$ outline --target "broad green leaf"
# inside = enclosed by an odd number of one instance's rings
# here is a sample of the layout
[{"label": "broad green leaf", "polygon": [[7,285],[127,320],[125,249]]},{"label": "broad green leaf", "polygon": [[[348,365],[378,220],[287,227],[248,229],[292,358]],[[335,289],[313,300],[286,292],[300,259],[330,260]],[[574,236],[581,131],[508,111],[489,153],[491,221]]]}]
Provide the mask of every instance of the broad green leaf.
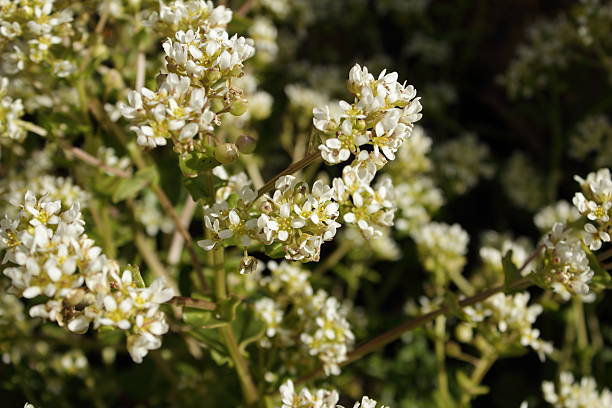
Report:
[{"label": "broad green leaf", "polygon": [[115,203],[134,197],[149,184],[157,184],[159,181],[159,175],[154,165],[140,170],[133,176],[134,177],[122,179],[113,193],[112,200]]},{"label": "broad green leaf", "polygon": [[512,260],[513,255],[513,251],[509,250],[502,259],[502,265],[504,273],[504,284],[507,290],[512,283],[521,278],[520,272]]}]

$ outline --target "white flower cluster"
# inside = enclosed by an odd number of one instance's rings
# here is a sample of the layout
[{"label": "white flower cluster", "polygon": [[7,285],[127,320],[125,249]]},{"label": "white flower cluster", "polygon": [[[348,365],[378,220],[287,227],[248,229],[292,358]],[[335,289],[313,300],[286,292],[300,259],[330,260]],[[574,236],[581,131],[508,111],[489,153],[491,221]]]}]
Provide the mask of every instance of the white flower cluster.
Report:
[{"label": "white flower cluster", "polygon": [[564,299],[567,300],[573,295],[577,295],[586,300],[591,299],[590,293],[589,284],[594,274],[589,265],[589,261],[584,249],[580,238],[562,223],[556,223],[553,227],[551,232],[543,239],[544,249],[544,270],[543,272],[544,284],[550,287]]},{"label": "white flower cluster", "polygon": [[188,151],[194,148],[194,138],[200,132],[212,132],[216,116],[209,108],[208,100],[204,89],[191,87],[191,81],[189,77],[180,77],[175,74],[168,74],[156,93],[146,88],[142,88],[140,92],[130,91],[128,98],[129,105],[122,103],[118,105],[123,116],[135,124],[131,129],[137,134],[137,144],[152,148],[165,145],[170,137],[175,145],[175,149]]},{"label": "white flower cluster", "polygon": [[52,201],[46,197],[38,198],[28,190],[21,202],[13,203],[21,209],[15,218],[6,217],[0,223],[0,248],[5,250],[4,263],[9,262],[13,264],[2,272],[11,279],[11,292],[28,299],[43,296],[49,299],[30,308],[30,316],[48,319],[68,328],[71,332],[84,333],[92,322],[95,327],[114,327],[127,331],[128,349],[134,361],[140,362],[150,349],[160,348],[161,343],[160,336],[169,330],[164,315],[159,309],[159,305],[172,298],[172,290],[165,288],[161,280],[157,280],[148,288],[138,288],[129,269],[121,273],[117,262],[108,259],[84,232],[84,223],[78,202],[74,203],[70,209],[62,211],[61,201]]},{"label": "white flower cluster", "polygon": [[570,157],[580,160],[587,160],[594,163],[595,166],[599,167],[609,165],[612,161],[612,124],[606,115],[591,115],[586,118],[577,125],[575,130],[572,134],[570,141],[571,146],[569,150]]},{"label": "white flower cluster", "polygon": [[25,113],[21,99],[14,99],[9,94],[9,82],[8,78],[0,76],[0,143],[5,144],[11,140],[22,142],[26,135],[26,130],[21,119]]},{"label": "white flower cluster", "polygon": [[502,185],[507,197],[517,206],[534,212],[550,202],[548,194],[549,188],[549,183],[538,169],[534,166],[533,162],[528,156],[521,152],[515,152],[508,160],[500,173],[500,178]]},{"label": "white flower cluster", "polygon": [[598,392],[597,388],[597,384],[593,378],[589,377],[583,377],[580,382],[576,382],[573,375],[569,372],[562,372],[557,390],[554,383],[546,381],[542,383],[542,390],[544,395],[544,399],[555,408],[581,408],[585,407],[592,408],[607,408],[612,406],[612,392],[606,388]]},{"label": "white flower cluster", "polygon": [[[333,189],[320,181],[314,182],[311,192],[306,183],[299,182],[294,176],[288,175],[278,179],[275,185],[277,189],[270,195],[265,195],[253,204],[256,194],[249,186],[241,186],[239,191],[235,192],[238,196],[232,205],[225,199],[204,207],[205,224],[212,237],[197,243],[206,250],[212,250],[217,244],[229,241],[245,247],[254,242],[266,245],[277,245],[287,259],[305,261],[319,261],[321,243],[333,239],[340,224],[335,221],[338,216],[338,204],[333,201]],[[218,192],[217,197],[225,195]],[[227,190],[223,190],[229,195]]]},{"label": "white flower cluster", "polygon": [[[314,109],[314,127],[323,135],[323,143],[319,147],[323,159],[330,164],[345,162],[354,154],[356,161],[372,161],[379,169],[389,160],[395,159],[395,154],[405,139],[409,137],[415,122],[421,118],[421,104],[413,86],[397,82],[398,74],[382,71],[377,79],[364,67],[356,65],[349,72],[348,90],[356,97],[352,105],[345,101],[339,101],[340,113],[336,114],[329,106]],[[374,148],[372,153],[362,149],[363,145],[370,145]]]},{"label": "white flower cluster", "polygon": [[146,23],[162,36],[172,36],[177,32],[181,30],[191,30],[195,31],[199,28],[204,30],[217,29],[225,29],[227,25],[232,19],[232,11],[222,5],[215,7],[212,1],[200,0],[186,0],[188,1],[177,0],[166,4],[160,0],[159,12],[152,13]]},{"label": "white flower cluster", "polygon": [[54,10],[55,0],[0,0],[0,59],[1,63],[0,70],[11,75],[29,68],[33,65],[48,64],[56,75],[63,77],[70,75],[75,69],[73,62],[57,57],[53,51],[53,47],[67,43],[73,34],[72,23],[73,19],[71,11],[66,9],[60,11]]},{"label": "white flower cluster", "polygon": [[[532,246],[528,239],[524,238],[513,239],[506,234],[500,234],[494,231],[488,231],[483,234],[483,242],[479,250],[479,254],[486,268],[490,269],[497,274],[498,277],[503,277],[503,269],[502,258],[510,251],[512,251],[512,262],[518,268],[522,267],[529,257],[533,250]],[[533,270],[533,264],[528,264],[522,272],[523,276],[529,273]]]},{"label": "white flower cluster", "polygon": [[[469,242],[469,235],[457,224],[449,225],[444,223],[432,222],[415,231],[412,235],[416,243],[419,256],[425,269],[442,277],[445,277],[452,273],[460,273],[466,261],[467,246]],[[446,277],[442,280],[446,282]]]},{"label": "white flower cluster", "polygon": [[166,144],[166,139],[172,139],[176,152],[186,152],[194,150],[203,150],[195,136],[209,135],[220,122],[218,115],[226,111],[239,116],[246,110],[247,102],[243,97],[241,90],[232,86],[229,80],[243,76],[243,62],[254,55],[255,49],[252,40],[235,35],[230,37],[224,27],[231,20],[232,12],[221,5],[213,9],[212,2],[200,1],[181,2],[177,1],[168,6],[160,3],[160,13],[153,16],[152,25],[162,24],[160,30],[164,31],[164,27],[181,28],[171,34],[174,39],[168,38],[163,45],[165,59],[159,89],[155,92],[146,88],[129,92],[127,104],[121,103],[119,107],[123,115],[134,124],[131,129],[136,132],[138,144],[151,148]]},{"label": "white flower cluster", "polygon": [[33,154],[30,160],[26,161],[23,168],[15,169],[10,169],[7,177],[0,181],[0,209],[3,214],[15,218],[19,209],[10,203],[20,201],[29,190],[37,196],[44,196],[53,201],[61,201],[62,208],[69,208],[78,201],[81,209],[89,207],[90,194],[74,183],[70,177],[60,177],[47,174],[52,168],[51,156],[54,152],[50,150],[42,150]]},{"label": "white flower cluster", "polygon": [[[267,326],[267,338],[261,344],[266,347],[285,348],[295,346],[295,338],[299,338],[299,347],[322,362],[327,375],[338,375],[340,371],[339,365],[346,360],[348,351],[354,341],[354,336],[346,319],[347,311],[335,297],[328,295],[323,289],[315,292],[309,282],[309,273],[294,265],[284,262],[280,264],[269,262],[268,267],[272,273],[270,277],[262,278],[261,285],[268,290],[271,297],[264,297],[256,302],[255,309]],[[289,311],[287,315],[282,311]]]},{"label": "white flower cluster", "polygon": [[610,218],[612,214],[612,181],[610,169],[604,168],[588,174],[586,180],[580,177],[575,176],[576,181],[580,183],[582,191],[575,194],[573,202],[581,215],[586,216],[589,222],[585,224],[584,228],[586,232],[584,239],[585,244],[592,250],[597,250],[601,248],[603,242],[610,242],[610,235],[612,232],[612,222]]},{"label": "white flower cluster", "polygon": [[149,236],[156,236],[160,231],[167,234],[173,232],[175,225],[171,218],[163,212],[160,209],[158,201],[153,192],[147,190],[142,198],[135,203],[135,218],[144,226],[145,230]]},{"label": "white flower cluster", "polygon": [[355,166],[344,166],[341,178],[334,178],[333,183],[333,192],[335,200],[340,204],[344,222],[348,224],[355,224],[366,238],[377,236],[382,236],[384,229],[393,225],[395,209],[394,201],[395,193],[391,179],[387,176],[382,178],[372,187],[371,185],[376,173],[376,167],[371,163],[361,167]]},{"label": "white flower cluster", "polygon": [[[334,390],[330,391],[323,389],[317,389],[313,391],[303,387],[297,394],[292,380],[288,380],[280,386],[281,401],[282,405],[277,408],[341,408],[337,404],[339,400],[339,396],[338,392]],[[360,402],[356,402],[352,408],[376,408],[378,402],[364,395]],[[380,408],[389,408],[385,406],[380,406]]]},{"label": "white flower cluster", "polygon": [[431,175],[433,165],[428,155],[431,149],[432,141],[421,126],[417,125],[408,139],[402,145],[396,155],[396,159],[388,165],[388,173],[392,176],[395,187],[395,203],[399,211],[395,223],[395,227],[402,232],[406,233],[423,225],[430,221],[431,217],[443,204],[444,200],[441,190],[437,188]]},{"label": "white flower cluster", "polygon": [[484,144],[479,142],[477,138],[474,134],[470,133],[449,141],[438,146],[434,153],[434,158],[436,162],[436,171],[441,179],[441,184],[445,186],[447,191],[454,194],[460,195],[464,194],[478,183],[479,178],[490,178],[494,172],[494,167],[489,161],[490,153],[488,147]]},{"label": "white flower cluster", "polygon": [[264,63],[269,63],[275,60],[278,52],[277,35],[277,30],[271,21],[263,17],[259,17],[254,20],[252,25],[249,28],[249,35],[254,40],[257,53],[256,59]]},{"label": "white flower cluster", "polygon": [[534,223],[541,232],[546,232],[551,230],[555,223],[572,223],[580,218],[580,214],[577,209],[568,202],[564,200],[561,200],[557,202],[541,209],[534,217]]},{"label": "white flower cluster", "polygon": [[568,64],[568,54],[565,49],[571,45],[575,37],[574,28],[566,16],[561,15],[551,20],[540,21],[529,27],[527,34],[527,41],[518,47],[516,56],[500,80],[506,88],[508,94],[513,98],[520,97],[530,98],[537,91],[542,89],[549,85],[552,77],[550,73],[555,70],[564,69]]},{"label": "white flower cluster", "polygon": [[[469,318],[472,324],[494,326],[497,330],[492,334],[497,339],[490,339],[493,345],[500,337],[513,338],[518,335],[518,340],[523,347],[529,347],[536,351],[542,361],[554,350],[551,343],[539,339],[540,331],[533,326],[538,316],[542,313],[543,309],[541,305],[537,304],[528,305],[530,297],[528,291],[511,295],[499,293],[476,305],[464,308],[464,312]],[[503,347],[508,346],[504,343]]]},{"label": "white flower cluster", "polygon": [[297,112],[301,115],[308,115],[311,122],[312,119],[312,112],[317,106],[326,105],[329,101],[329,97],[326,95],[314,89],[298,84],[290,84],[285,87],[285,93],[287,96],[289,105],[291,109]]},{"label": "white flower cluster", "polygon": [[[130,158],[126,156],[118,157],[115,151],[112,147],[100,146],[98,149],[96,157],[106,166],[112,168],[126,171],[131,173],[131,166],[132,164]],[[108,172],[102,168],[101,170],[107,174],[112,176],[113,174]]]}]

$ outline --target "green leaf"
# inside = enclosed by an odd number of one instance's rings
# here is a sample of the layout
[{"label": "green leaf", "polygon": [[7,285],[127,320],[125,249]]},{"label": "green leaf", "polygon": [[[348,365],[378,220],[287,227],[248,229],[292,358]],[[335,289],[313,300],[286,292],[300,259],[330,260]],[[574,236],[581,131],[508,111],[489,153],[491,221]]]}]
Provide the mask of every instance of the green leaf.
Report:
[{"label": "green leaf", "polygon": [[445,294],[445,298],[444,303],[449,309],[450,315],[460,318],[458,319],[466,320],[465,314],[460,304],[458,297],[453,293],[449,291]]},{"label": "green leaf", "polygon": [[210,170],[220,164],[214,157],[212,151],[209,153],[196,152],[192,152],[179,156],[179,165],[181,169],[185,176],[190,177],[199,172]]},{"label": "green leaf", "polygon": [[253,307],[249,305],[249,306],[241,308],[238,312],[235,319],[232,323],[232,327],[237,338],[239,349],[245,355],[247,346],[255,342],[265,335],[266,324],[257,316]]},{"label": "green leaf", "polygon": [[502,265],[504,273],[504,283],[507,291],[513,282],[521,278],[520,272],[512,260],[513,255],[513,251],[509,250],[502,259]]},{"label": "green leaf", "polygon": [[230,296],[230,297],[218,303],[216,309],[212,311],[201,310],[199,309],[185,308],[183,315],[183,320],[188,324],[195,327],[207,329],[222,327],[232,322],[236,317],[236,311],[237,307],[240,303],[240,299],[234,296]]},{"label": "green leaf", "polygon": [[285,255],[285,246],[283,243],[279,242],[274,244],[265,246],[264,251],[265,249],[265,254],[272,258],[278,259],[279,258],[283,258]]},{"label": "green leaf", "polygon": [[191,178],[183,177],[183,184],[190,194],[194,200],[198,201],[200,200],[204,200],[208,198],[206,194],[206,181],[204,176],[200,174],[195,177]]},{"label": "green leaf", "polygon": [[113,193],[112,200],[115,203],[134,197],[143,189],[150,184],[157,184],[159,181],[159,174],[154,166],[150,166],[137,171],[133,177],[122,179]]}]

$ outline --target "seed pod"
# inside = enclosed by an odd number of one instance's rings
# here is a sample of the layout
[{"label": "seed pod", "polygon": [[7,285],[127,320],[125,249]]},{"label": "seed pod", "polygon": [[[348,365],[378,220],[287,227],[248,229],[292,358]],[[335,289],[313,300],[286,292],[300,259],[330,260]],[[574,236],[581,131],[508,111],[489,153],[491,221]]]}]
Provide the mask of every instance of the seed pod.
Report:
[{"label": "seed pod", "polygon": [[248,154],[252,153],[255,149],[256,145],[256,141],[254,138],[244,135],[238,138],[236,142],[236,145],[239,151],[244,154]]},{"label": "seed pod", "polygon": [[242,98],[235,100],[231,105],[230,109],[230,113],[235,116],[240,116],[246,112],[248,108],[248,103],[247,99],[243,98]]},{"label": "seed pod", "polygon": [[235,144],[231,143],[224,143],[224,144],[217,146],[214,153],[215,159],[222,164],[229,164],[233,162],[238,158],[239,154],[238,150]]}]

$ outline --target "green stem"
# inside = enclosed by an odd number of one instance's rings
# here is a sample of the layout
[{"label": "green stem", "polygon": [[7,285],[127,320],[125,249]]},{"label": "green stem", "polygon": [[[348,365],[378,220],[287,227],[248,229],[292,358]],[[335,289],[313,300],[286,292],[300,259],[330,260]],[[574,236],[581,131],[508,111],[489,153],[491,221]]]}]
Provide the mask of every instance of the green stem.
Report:
[{"label": "green stem", "polygon": [[446,318],[443,314],[435,318],[435,340],[434,344],[437,363],[438,390],[445,405],[446,406],[450,406],[451,400],[448,382],[448,377],[445,364],[446,354],[445,350],[446,336]]},{"label": "green stem", "polygon": [[[479,360],[472,373],[470,380],[473,387],[479,386],[485,376],[493,365],[497,359],[497,356],[489,354],[486,354]],[[468,406],[468,403],[473,399],[473,393],[468,392],[463,394],[461,400],[461,406]]]},{"label": "green stem", "polygon": [[[253,381],[249,371],[247,363],[239,349],[238,345],[230,324],[218,328],[224,340],[237,372],[247,405],[253,405],[259,398],[258,391]],[[213,250],[212,256],[215,281],[215,292],[216,298],[219,303],[227,298],[227,291],[224,258],[224,248],[220,246]]]},{"label": "green stem", "polygon": [[575,297],[572,303],[572,309],[574,313],[574,322],[577,335],[578,350],[580,354],[581,371],[583,375],[590,375],[591,357],[591,352],[589,348],[589,343],[585,318],[584,313],[583,302]]}]

